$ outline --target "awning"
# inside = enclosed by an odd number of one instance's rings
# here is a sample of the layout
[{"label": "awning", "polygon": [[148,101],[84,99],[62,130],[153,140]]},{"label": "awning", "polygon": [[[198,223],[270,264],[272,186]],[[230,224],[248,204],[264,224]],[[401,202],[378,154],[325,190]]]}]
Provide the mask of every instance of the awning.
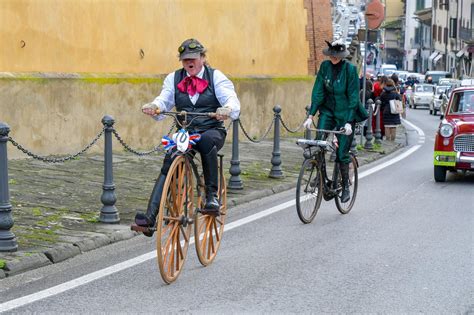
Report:
[{"label": "awning", "polygon": [[429,60],[431,63],[435,57],[440,53],[436,51],[435,51],[430,55]]},{"label": "awning", "polygon": [[435,66],[436,64],[443,56],[443,54],[440,54],[434,58],[434,61],[433,59]]},{"label": "awning", "polygon": [[456,53],[456,57],[459,58],[461,58],[464,54],[465,56],[465,54],[467,50],[467,46],[465,47],[458,52]]}]

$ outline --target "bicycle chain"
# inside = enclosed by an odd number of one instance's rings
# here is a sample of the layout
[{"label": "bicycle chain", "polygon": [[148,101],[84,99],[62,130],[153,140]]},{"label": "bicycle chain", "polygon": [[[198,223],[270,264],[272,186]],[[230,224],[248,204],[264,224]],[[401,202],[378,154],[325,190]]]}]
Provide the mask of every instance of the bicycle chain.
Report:
[{"label": "bicycle chain", "polygon": [[83,154],[98,141],[105,131],[106,127],[104,127],[94,139],[83,149],[75,154],[61,158],[54,158],[42,156],[36,154],[32,152],[25,148],[15,141],[12,137],[8,137],[8,141],[9,141],[18,149],[27,155],[35,159],[48,163],[62,163],[66,161],[71,160]]}]

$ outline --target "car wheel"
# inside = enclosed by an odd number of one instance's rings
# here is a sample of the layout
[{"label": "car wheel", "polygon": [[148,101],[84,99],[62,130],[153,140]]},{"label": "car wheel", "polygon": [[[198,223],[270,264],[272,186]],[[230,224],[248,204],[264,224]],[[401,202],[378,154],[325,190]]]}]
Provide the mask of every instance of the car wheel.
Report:
[{"label": "car wheel", "polygon": [[433,114],[433,110],[431,108],[429,111],[430,116],[431,115]]},{"label": "car wheel", "polygon": [[434,178],[436,182],[445,182],[446,180],[446,171],[447,171],[446,167],[442,166],[434,166]]},{"label": "car wheel", "polygon": [[437,110],[435,108],[433,111],[433,115],[437,115]]},{"label": "car wheel", "polygon": [[413,104],[413,109],[416,109],[417,105],[415,104]]}]

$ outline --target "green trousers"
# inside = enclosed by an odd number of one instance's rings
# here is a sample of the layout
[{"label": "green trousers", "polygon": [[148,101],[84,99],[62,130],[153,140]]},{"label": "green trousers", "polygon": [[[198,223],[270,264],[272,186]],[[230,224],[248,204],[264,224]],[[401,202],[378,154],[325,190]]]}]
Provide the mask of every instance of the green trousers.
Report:
[{"label": "green trousers", "polygon": [[[348,164],[352,161],[349,153],[350,147],[354,137],[354,132],[355,124],[351,122],[352,130],[353,132],[349,136],[341,134],[336,135],[338,140],[338,148],[336,152],[336,161],[344,164]],[[339,121],[334,117],[323,114],[319,116],[317,127],[319,129],[331,130],[343,128],[346,122],[344,121]],[[320,140],[325,137],[325,133],[318,132],[315,138]]]}]

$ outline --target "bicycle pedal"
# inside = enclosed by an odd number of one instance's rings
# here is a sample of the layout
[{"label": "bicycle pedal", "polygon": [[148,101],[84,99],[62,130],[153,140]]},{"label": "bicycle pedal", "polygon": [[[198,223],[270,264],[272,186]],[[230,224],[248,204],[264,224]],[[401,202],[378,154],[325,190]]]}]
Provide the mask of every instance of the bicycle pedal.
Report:
[{"label": "bicycle pedal", "polygon": [[140,226],[133,223],[131,226],[131,230],[138,232],[145,233],[155,232],[156,230],[156,228],[146,227]]}]

